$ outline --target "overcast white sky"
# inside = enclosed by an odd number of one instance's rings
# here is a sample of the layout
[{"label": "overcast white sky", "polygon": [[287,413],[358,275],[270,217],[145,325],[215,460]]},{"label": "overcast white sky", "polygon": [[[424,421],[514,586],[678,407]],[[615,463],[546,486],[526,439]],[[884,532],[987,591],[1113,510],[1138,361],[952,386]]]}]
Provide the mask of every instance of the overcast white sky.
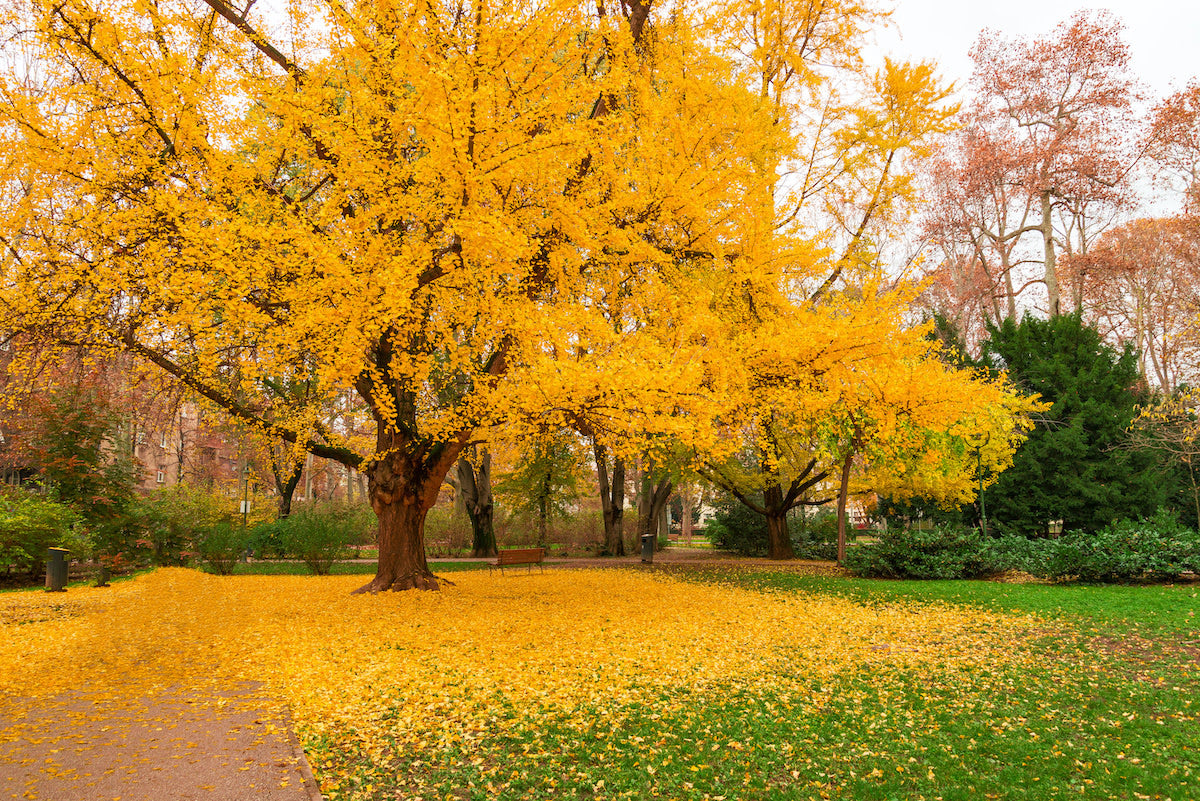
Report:
[{"label": "overcast white sky", "polygon": [[1153,101],[1185,86],[1192,77],[1200,77],[1200,5],[1191,0],[1102,0],[1091,4],[1077,0],[895,0],[894,29],[879,34],[879,46],[895,58],[938,61],[943,80],[966,88],[973,65],[967,54],[982,28],[993,28],[1008,36],[1034,36],[1046,34],[1078,9],[1106,9],[1125,23],[1125,40],[1131,48],[1132,71],[1144,84]]}]

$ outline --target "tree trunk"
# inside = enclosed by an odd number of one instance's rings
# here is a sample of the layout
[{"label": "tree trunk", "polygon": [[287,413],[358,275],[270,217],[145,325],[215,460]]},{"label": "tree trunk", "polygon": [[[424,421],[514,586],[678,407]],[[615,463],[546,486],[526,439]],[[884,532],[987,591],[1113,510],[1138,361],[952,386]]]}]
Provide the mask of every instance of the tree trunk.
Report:
[{"label": "tree trunk", "polygon": [[846,532],[846,512],[849,480],[853,457],[853,451],[849,451],[843,462],[840,479],[837,510],[837,560],[840,565],[845,561],[847,541]]},{"label": "tree trunk", "polygon": [[543,548],[547,547],[548,539],[549,507],[550,488],[552,476],[548,471],[544,476],[539,489],[538,508],[538,532],[537,545]]},{"label": "tree trunk", "polygon": [[277,508],[278,518],[282,519],[287,517],[291,514],[293,497],[302,475],[302,463],[296,462],[290,475],[285,478],[277,469],[273,471],[277,491],[279,496]]},{"label": "tree trunk", "polygon": [[693,513],[694,495],[695,489],[694,485],[687,485],[681,492],[681,505],[682,509],[681,532],[681,537],[686,544],[691,545],[693,534]]},{"label": "tree trunk", "polygon": [[1044,278],[1048,294],[1048,315],[1053,318],[1060,314],[1060,296],[1056,270],[1056,256],[1051,213],[1052,209],[1051,194],[1050,190],[1043,190],[1041,197],[1042,220],[1040,227],[1044,243]]},{"label": "tree trunk", "polygon": [[785,511],[771,510],[766,516],[768,539],[768,558],[775,560],[787,560],[794,559],[795,555],[791,542]]},{"label": "tree trunk", "polygon": [[304,500],[309,501],[313,499],[312,481],[313,457],[312,453],[306,455],[304,473]]},{"label": "tree trunk", "polygon": [[459,488],[464,504],[472,525],[472,558],[485,558],[497,555],[497,545],[494,530],[494,503],[490,480],[490,453],[485,451],[477,467],[465,458],[458,459],[457,466]]},{"label": "tree trunk", "polygon": [[651,474],[648,469],[644,474],[642,495],[639,503],[638,516],[638,530],[639,544],[643,536],[658,537],[658,531],[664,509],[673,489],[673,485],[671,481],[663,479],[656,483],[652,483]]},{"label": "tree trunk", "polygon": [[367,464],[369,498],[379,520],[379,557],[376,576],[372,581],[358,589],[355,593],[373,593],[388,590],[422,589],[439,590],[439,581],[430,570],[426,560],[423,526],[428,511],[436,502],[438,493],[446,475],[457,459],[462,447],[457,444],[445,444],[429,449],[436,451],[430,462],[420,462],[406,456],[409,443],[387,440],[381,434],[377,452],[385,455]]},{"label": "tree trunk", "polygon": [[623,460],[618,457],[613,460],[611,479],[609,475],[606,448],[601,444],[594,441],[594,447],[604,528],[603,554],[613,556],[626,556],[623,526],[625,487],[625,468]]},{"label": "tree trunk", "polygon": [[782,488],[775,483],[766,487],[764,493],[764,507],[766,511],[766,516],[768,540],[768,558],[775,560],[789,560],[795,558],[786,517],[787,509],[784,503]]}]

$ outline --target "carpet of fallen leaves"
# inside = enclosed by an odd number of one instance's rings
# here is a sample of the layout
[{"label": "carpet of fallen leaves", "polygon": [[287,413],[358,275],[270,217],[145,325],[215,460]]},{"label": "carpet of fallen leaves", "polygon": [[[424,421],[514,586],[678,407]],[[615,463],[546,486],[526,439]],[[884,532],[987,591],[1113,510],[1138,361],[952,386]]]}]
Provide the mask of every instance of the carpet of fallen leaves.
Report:
[{"label": "carpet of fallen leaves", "polygon": [[[248,681],[258,682],[289,711],[311,751],[321,789],[334,798],[372,797],[373,788],[351,782],[337,754],[351,752],[385,766],[401,751],[410,765],[448,753],[472,753],[474,745],[538,714],[570,723],[574,711],[616,727],[627,710],[667,715],[735,691],[768,684],[799,710],[821,708],[831,681],[850,672],[893,670],[916,676],[1016,663],[1033,657],[1020,644],[1046,627],[1041,619],[947,606],[864,605],[826,596],[773,593],[692,583],[635,571],[598,570],[502,575],[460,573],[444,591],[351,596],[363,577],[212,576],[186,569],[164,569],[108,588],[73,588],[66,594],[16,593],[0,596],[0,701],[82,691],[126,699],[174,686],[201,693]],[[503,786],[504,766],[494,766],[492,791]],[[439,795],[447,788],[423,788]]]}]

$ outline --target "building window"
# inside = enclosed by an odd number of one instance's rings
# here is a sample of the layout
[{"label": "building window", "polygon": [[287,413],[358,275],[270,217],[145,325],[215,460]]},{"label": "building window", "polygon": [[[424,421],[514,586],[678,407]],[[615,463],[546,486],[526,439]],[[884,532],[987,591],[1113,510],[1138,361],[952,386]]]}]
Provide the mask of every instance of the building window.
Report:
[{"label": "building window", "polygon": [[157,471],[156,483],[161,484],[165,483],[165,475],[163,471]]},{"label": "building window", "polygon": [[145,432],[137,432],[136,437],[136,444],[140,445],[145,442]]},{"label": "building window", "polygon": [[167,434],[163,433],[161,436],[160,446],[163,448],[166,448],[168,444],[167,439]]}]

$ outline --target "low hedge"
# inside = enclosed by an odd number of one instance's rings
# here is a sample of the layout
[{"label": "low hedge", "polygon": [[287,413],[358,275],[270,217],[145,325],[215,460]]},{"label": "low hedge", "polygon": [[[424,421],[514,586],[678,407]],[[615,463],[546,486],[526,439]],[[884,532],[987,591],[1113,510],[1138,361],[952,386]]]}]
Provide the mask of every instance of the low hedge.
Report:
[{"label": "low hedge", "polygon": [[1014,570],[1057,581],[1106,582],[1165,582],[1200,572],[1200,534],[1182,525],[1175,516],[1162,510],[1153,517],[1139,521],[1119,521],[1097,532],[1069,531],[1057,539],[1030,540],[1019,536],[985,537],[976,529],[938,524],[927,529],[893,528],[880,533],[879,542],[854,547],[848,552],[845,566],[859,577],[925,579],[953,579],[976,578]]},{"label": "low hedge", "polygon": [[923,579],[945,579],[974,578],[1002,572],[1010,567],[992,541],[984,537],[975,529],[945,525],[935,525],[928,528],[890,528],[879,533],[878,542],[855,546],[847,551],[845,566],[857,575],[865,577]]},{"label": "low hedge", "polygon": [[1032,561],[1026,569],[1033,574],[1056,580],[1075,580],[1087,582],[1108,582],[1175,581],[1185,574],[1200,572],[1200,534],[1182,525],[1174,515],[1161,511],[1149,519],[1138,521],[1128,520],[1117,522],[1095,533],[1067,532],[1060,539],[1043,541],[1041,557]]}]

